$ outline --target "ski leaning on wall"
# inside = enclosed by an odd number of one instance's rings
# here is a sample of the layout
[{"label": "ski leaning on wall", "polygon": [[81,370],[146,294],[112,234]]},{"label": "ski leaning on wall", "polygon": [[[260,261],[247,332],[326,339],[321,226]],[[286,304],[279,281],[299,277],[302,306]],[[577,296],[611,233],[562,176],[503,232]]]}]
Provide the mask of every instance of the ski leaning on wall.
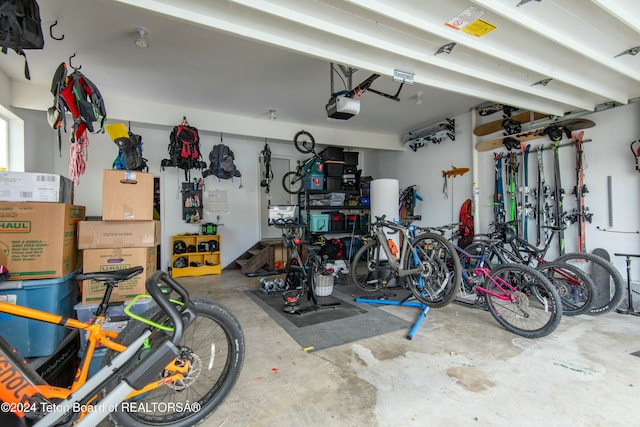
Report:
[{"label": "ski leaning on wall", "polygon": [[549,231],[546,227],[549,223],[549,218],[551,214],[551,206],[546,202],[550,194],[550,186],[546,184],[545,172],[544,171],[543,151],[542,146],[537,150],[538,168],[538,177],[536,195],[537,199],[536,210],[536,224],[537,228],[536,239],[536,245],[540,245],[543,239],[542,238],[544,233],[544,242],[548,237]]},{"label": "ski leaning on wall", "polygon": [[521,229],[518,217],[518,206],[519,204],[517,191],[518,185],[518,175],[519,163],[515,152],[511,152],[507,154],[506,163],[507,182],[508,186],[507,190],[508,200],[508,211],[507,222],[515,222],[516,226],[516,231],[519,235]]},{"label": "ski leaning on wall", "polygon": [[504,224],[506,217],[504,202],[504,191],[502,171],[503,167],[503,161],[502,163],[503,155],[500,153],[494,155],[495,169],[495,174],[494,197],[493,201],[494,213],[494,220],[496,224]]},{"label": "ski leaning on wall", "polygon": [[563,203],[563,198],[564,190],[561,183],[561,174],[560,167],[559,148],[561,139],[556,139],[551,145],[554,152],[554,185],[555,185],[553,197],[554,201],[554,216],[553,225],[559,229],[558,233],[559,253],[560,257],[565,254],[565,244],[564,227],[565,215]]},{"label": "ski leaning on wall", "polygon": [[530,214],[531,208],[529,204],[529,192],[530,194],[528,179],[529,172],[528,171],[528,158],[531,146],[530,144],[521,144],[522,156],[522,185],[521,189],[522,201],[520,214],[522,219],[522,238],[528,242],[528,219]]},{"label": "ski leaning on wall", "polygon": [[584,182],[584,170],[585,166],[583,144],[584,131],[577,134],[572,134],[572,138],[576,151],[576,185],[573,192],[576,198],[576,204],[577,206],[569,217],[571,223],[578,223],[578,252],[582,253],[586,253],[586,226],[585,222],[591,222],[593,214],[589,212],[589,208],[585,206],[585,200],[584,195],[589,192]]}]

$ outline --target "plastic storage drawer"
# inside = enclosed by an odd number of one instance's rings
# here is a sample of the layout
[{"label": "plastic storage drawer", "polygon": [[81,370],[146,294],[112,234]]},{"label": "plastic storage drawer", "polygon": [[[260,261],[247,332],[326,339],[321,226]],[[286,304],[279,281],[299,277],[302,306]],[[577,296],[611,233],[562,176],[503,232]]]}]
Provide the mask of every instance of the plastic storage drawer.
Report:
[{"label": "plastic storage drawer", "polygon": [[[11,303],[67,317],[74,317],[74,307],[77,297],[77,284],[75,277],[77,271],[61,278],[0,282],[0,300]],[[61,326],[11,315],[4,313],[0,313],[0,333],[18,352],[23,358],[48,356],[52,354],[64,338],[69,330]]]}]

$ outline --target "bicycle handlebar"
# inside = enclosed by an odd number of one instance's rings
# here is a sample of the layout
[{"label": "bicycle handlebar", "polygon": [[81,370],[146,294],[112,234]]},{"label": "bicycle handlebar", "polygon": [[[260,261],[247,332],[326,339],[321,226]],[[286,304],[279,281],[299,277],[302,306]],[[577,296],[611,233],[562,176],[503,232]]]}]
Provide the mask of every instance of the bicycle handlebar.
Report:
[{"label": "bicycle handlebar", "polygon": [[[171,341],[177,345],[181,339],[184,329],[195,319],[195,315],[191,301],[190,301],[188,292],[165,272],[158,270],[153,273],[151,277],[147,279],[145,286],[147,291],[159,306],[169,317],[174,326]],[[163,292],[159,283],[164,283],[181,296],[182,300],[185,305],[182,311],[179,313],[174,304],[169,299],[168,295]]]}]

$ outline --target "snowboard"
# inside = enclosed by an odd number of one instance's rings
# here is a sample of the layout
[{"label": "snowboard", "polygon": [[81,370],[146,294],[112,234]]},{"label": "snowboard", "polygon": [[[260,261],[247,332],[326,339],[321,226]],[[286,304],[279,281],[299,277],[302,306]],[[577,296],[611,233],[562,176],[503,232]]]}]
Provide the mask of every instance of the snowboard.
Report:
[{"label": "snowboard", "polygon": [[438,143],[445,139],[443,137],[448,137],[453,141],[455,141],[455,119],[446,119],[446,121],[441,122],[426,128],[411,132],[405,135],[402,140],[402,144],[417,143],[424,143],[431,142]]},{"label": "snowboard", "polygon": [[473,132],[476,136],[485,136],[505,129],[505,124],[508,124],[507,121],[511,121],[519,123],[521,125],[534,121],[550,117],[549,115],[535,112],[525,112],[519,114],[483,124],[475,128]]},{"label": "snowboard", "polygon": [[481,152],[494,150],[505,147],[509,150],[521,147],[521,143],[541,138],[557,132],[561,132],[565,133],[571,139],[571,132],[577,130],[590,128],[596,125],[592,120],[577,118],[579,119],[571,119],[555,122],[547,126],[533,129],[523,132],[479,142],[476,146],[476,149]]},{"label": "snowboard", "polygon": [[[611,291],[612,285],[611,280],[611,276],[607,271],[597,264],[593,263],[591,274],[595,287],[596,293],[592,305],[594,307],[605,307],[611,300]],[[608,261],[612,261],[609,254],[604,248],[595,248],[592,253],[603,258]]]},{"label": "snowboard", "polygon": [[479,108],[478,112],[480,116],[486,116],[494,114],[500,111],[502,111],[505,116],[509,116],[515,111],[519,108],[503,104],[497,103],[493,104],[488,105]]}]

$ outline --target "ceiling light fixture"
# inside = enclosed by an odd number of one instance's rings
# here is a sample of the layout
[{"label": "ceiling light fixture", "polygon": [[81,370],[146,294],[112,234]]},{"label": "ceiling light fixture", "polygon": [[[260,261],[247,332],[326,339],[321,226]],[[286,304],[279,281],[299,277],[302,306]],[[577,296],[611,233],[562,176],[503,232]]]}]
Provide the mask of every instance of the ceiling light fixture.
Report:
[{"label": "ceiling light fixture", "polygon": [[275,120],[277,118],[276,115],[276,110],[274,109],[269,109],[269,119],[271,120]]},{"label": "ceiling light fixture", "polygon": [[139,26],[135,28],[138,35],[138,36],[135,41],[135,45],[138,47],[143,48],[147,48],[149,47],[149,43],[146,37],[149,33],[147,29],[143,27]]}]

